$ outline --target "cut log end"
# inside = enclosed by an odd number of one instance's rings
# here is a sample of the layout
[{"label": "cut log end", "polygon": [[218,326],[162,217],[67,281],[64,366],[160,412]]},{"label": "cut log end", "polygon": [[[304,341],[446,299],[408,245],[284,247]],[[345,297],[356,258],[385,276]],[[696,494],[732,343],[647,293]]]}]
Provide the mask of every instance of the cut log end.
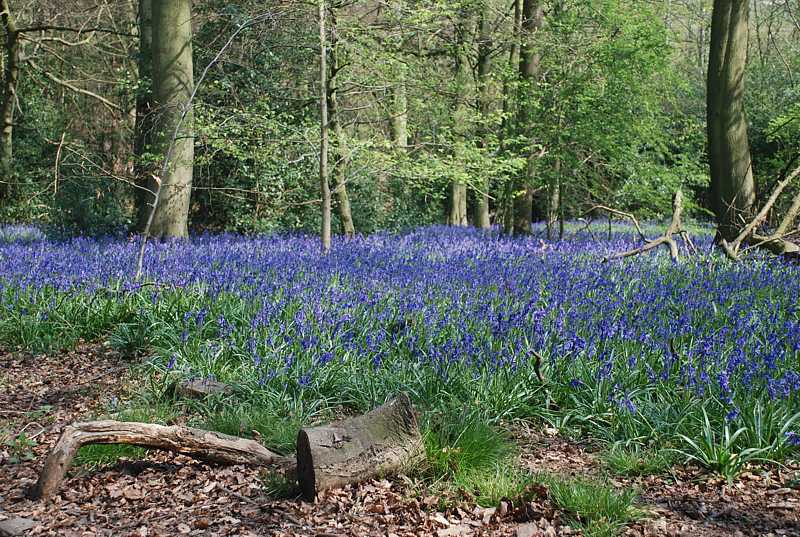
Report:
[{"label": "cut log end", "polygon": [[300,429],[297,441],[297,474],[303,498],[308,501],[314,501],[318,492],[371,478],[401,472],[421,459],[425,454],[413,406],[408,396],[402,392],[398,397],[366,414],[324,426]]}]

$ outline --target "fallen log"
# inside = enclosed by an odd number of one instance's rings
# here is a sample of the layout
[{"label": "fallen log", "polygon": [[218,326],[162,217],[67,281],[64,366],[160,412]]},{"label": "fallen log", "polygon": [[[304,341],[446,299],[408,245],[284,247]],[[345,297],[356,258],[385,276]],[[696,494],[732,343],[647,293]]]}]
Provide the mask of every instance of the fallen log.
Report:
[{"label": "fallen log", "polygon": [[27,495],[34,500],[49,498],[57,491],[80,447],[92,444],[126,444],[181,453],[210,462],[235,465],[272,466],[284,469],[288,475],[296,471],[297,479],[305,499],[313,501],[319,491],[398,472],[412,465],[425,455],[413,405],[407,395],[402,392],[398,397],[366,414],[323,426],[301,429],[298,435],[296,459],[273,453],[256,441],[194,428],[109,420],[75,423],[65,428],[56,444],[49,453],[37,482]]},{"label": "fallen log", "polygon": [[407,394],[401,393],[398,397],[366,414],[324,426],[300,429],[297,441],[297,474],[303,498],[313,502],[319,492],[374,477],[400,472],[424,458],[424,449],[413,406]]},{"label": "fallen log", "polygon": [[54,448],[50,452],[37,482],[28,496],[35,500],[48,498],[57,491],[71,463],[80,447],[91,444],[126,444],[177,452],[215,463],[257,465],[292,464],[291,459],[269,451],[256,441],[209,431],[179,426],[165,426],[154,424],[105,420],[106,421],[79,422],[66,427]]}]

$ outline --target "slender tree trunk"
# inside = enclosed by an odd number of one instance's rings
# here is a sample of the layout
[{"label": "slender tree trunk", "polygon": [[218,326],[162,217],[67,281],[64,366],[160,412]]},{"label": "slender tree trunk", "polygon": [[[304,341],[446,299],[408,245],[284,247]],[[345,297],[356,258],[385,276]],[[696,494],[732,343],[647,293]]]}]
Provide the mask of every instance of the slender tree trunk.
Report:
[{"label": "slender tree trunk", "polygon": [[713,9],[711,41],[707,85],[707,124],[711,178],[711,193],[718,224],[718,236],[729,241],[735,238],[745,222],[751,219],[755,202],[755,189],[744,105],[744,80],[747,57],[749,0],[715,0]]},{"label": "slender tree trunk", "polygon": [[[401,60],[393,62],[393,70],[392,103],[390,114],[390,126],[392,138],[395,148],[401,151],[406,151],[408,147],[408,109],[406,79],[407,75],[407,64]],[[404,0],[395,0],[392,4],[395,14],[396,20],[402,20],[404,5]]]},{"label": "slender tree trunk", "polygon": [[[467,93],[470,83],[471,76],[469,63],[465,49],[472,40],[465,38],[458,46],[455,59],[455,83],[456,87],[454,121],[454,127],[453,131],[455,135],[454,143],[456,160],[459,160],[463,153],[464,147],[468,140],[470,127],[470,117]],[[454,179],[451,184],[450,193],[450,215],[448,219],[449,224],[453,226],[468,226],[467,205],[467,185],[459,179]],[[461,34],[463,35],[467,33],[465,28]]]},{"label": "slender tree trunk", "polygon": [[[190,100],[193,90],[192,32],[191,0],[160,0],[152,3],[153,29],[153,92],[158,111],[158,146],[167,154],[170,143],[174,144],[166,175],[160,178],[161,184],[160,198],[156,207],[150,231],[151,235],[157,237],[188,237],[188,216],[193,176],[194,146],[193,118]],[[174,143],[171,138],[185,111],[186,115]]]},{"label": "slender tree trunk", "polygon": [[547,237],[550,241],[553,237],[555,228],[558,223],[560,210],[561,200],[560,198],[561,192],[560,182],[561,164],[560,158],[557,157],[554,166],[554,176],[550,181],[548,187],[547,225]]},{"label": "slender tree trunk", "polygon": [[139,85],[136,98],[135,138],[134,143],[134,173],[138,187],[136,191],[137,215],[136,229],[141,232],[145,229],[154,197],[153,193],[157,187],[151,174],[154,170],[152,165],[145,162],[145,156],[150,150],[155,126],[154,122],[152,80],[153,73],[152,22],[152,0],[139,0],[138,13],[139,54],[138,61],[138,77]]},{"label": "slender tree trunk", "polygon": [[408,146],[408,135],[407,94],[406,83],[407,67],[405,63],[401,62],[397,62],[395,69],[395,78],[392,90],[392,106],[390,122],[392,135],[392,139],[396,148],[401,151],[406,151]]},{"label": "slender tree trunk", "polygon": [[3,75],[3,85],[2,108],[0,108],[0,122],[2,122],[2,131],[0,135],[0,202],[6,199],[11,195],[13,178],[13,143],[14,111],[16,100],[16,92],[19,73],[19,36],[13,15],[10,9],[9,0],[0,0],[0,18],[5,34],[5,63]]},{"label": "slender tree trunk", "polygon": [[352,237],[355,233],[354,225],[351,210],[351,206],[346,185],[347,169],[349,165],[349,150],[347,146],[347,138],[342,125],[338,105],[337,85],[340,67],[338,59],[336,33],[336,19],[335,10],[332,8],[330,22],[331,37],[330,52],[330,68],[331,76],[329,80],[328,97],[329,116],[336,140],[336,164],[334,168],[335,188],[334,190],[337,198],[337,206],[342,226],[342,230],[345,236]]},{"label": "slender tree trunk", "polygon": [[318,10],[320,53],[319,59],[320,79],[320,95],[319,99],[320,113],[320,131],[321,137],[320,142],[319,171],[322,200],[322,212],[321,241],[323,253],[327,254],[331,247],[331,194],[329,184],[328,157],[329,147],[328,99],[327,60],[327,51],[325,21],[326,11],[325,0],[318,0]]},{"label": "slender tree trunk", "polygon": [[[518,69],[519,59],[519,45],[521,30],[521,21],[522,17],[521,0],[514,0],[514,16],[512,38],[509,54],[508,67],[509,73]],[[500,132],[500,150],[505,149],[505,139],[513,123],[510,119],[511,114],[512,92],[513,84],[505,77],[503,88],[503,100],[502,111],[503,117]],[[503,200],[503,223],[504,233],[512,235],[514,227],[514,192],[516,185],[516,180],[509,180],[505,188]]]},{"label": "slender tree trunk", "polygon": [[513,225],[515,234],[530,234],[533,208],[533,184],[536,174],[536,154],[532,132],[533,122],[532,90],[534,89],[539,70],[540,55],[535,52],[533,41],[536,31],[541,27],[543,16],[543,9],[537,0],[523,0],[522,8],[521,31],[520,62],[519,68],[521,91],[521,101],[519,113],[518,128],[530,139],[530,144],[525,176],[516,189],[516,194],[514,204],[514,218]]},{"label": "slender tree trunk", "polygon": [[[478,69],[479,97],[479,105],[484,123],[482,127],[482,137],[481,144],[484,149],[488,146],[488,124],[491,104],[490,99],[491,51],[492,44],[489,23],[491,2],[486,1],[480,19]],[[480,182],[482,192],[477,192],[478,200],[476,214],[476,226],[485,229],[491,228],[489,195],[490,179],[486,174]]]}]

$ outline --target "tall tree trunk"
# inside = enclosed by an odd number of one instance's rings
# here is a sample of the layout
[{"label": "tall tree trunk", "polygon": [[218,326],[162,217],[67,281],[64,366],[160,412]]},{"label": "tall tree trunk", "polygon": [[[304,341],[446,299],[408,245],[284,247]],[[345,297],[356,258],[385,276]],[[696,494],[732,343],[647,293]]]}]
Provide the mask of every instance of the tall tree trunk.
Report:
[{"label": "tall tree trunk", "polygon": [[533,121],[532,91],[535,85],[539,70],[540,56],[535,51],[533,40],[536,31],[541,27],[543,16],[543,9],[537,0],[523,0],[522,9],[520,59],[519,72],[520,78],[521,100],[518,122],[518,127],[530,140],[527,166],[525,176],[516,189],[514,205],[514,218],[513,225],[515,234],[530,234],[533,208],[533,184],[536,174],[536,162],[537,158],[534,145],[534,137],[532,133]]},{"label": "tall tree trunk", "polygon": [[2,124],[2,131],[0,135],[0,202],[6,199],[11,195],[13,178],[13,141],[14,111],[16,100],[16,92],[19,73],[19,35],[13,15],[10,9],[9,0],[0,0],[0,18],[5,34],[5,62],[3,77],[3,93],[2,108],[0,108],[0,120]]},{"label": "tall tree trunk", "polygon": [[[193,92],[193,70],[191,0],[159,0],[152,3],[153,29],[153,91],[155,103],[158,107],[158,128],[156,133],[160,140],[159,146],[170,159],[166,175],[159,178],[161,182],[160,196],[153,217],[150,234],[156,237],[186,237],[188,233],[188,216],[193,176],[194,144],[193,119],[190,100]],[[180,127],[174,140],[173,134],[180,123]]]},{"label": "tall tree trunk", "polygon": [[[472,40],[467,29],[470,23],[466,18],[466,14],[462,14],[462,28],[458,35],[464,36],[457,46],[455,54],[455,98],[453,119],[454,125],[453,129],[454,137],[453,144],[455,161],[460,161],[462,157],[470,136],[470,115],[468,99],[468,90],[470,86],[471,72],[467,52],[467,47],[471,46]],[[450,210],[448,223],[453,226],[468,226],[467,203],[467,186],[460,178],[456,178],[451,181],[450,196]]]},{"label": "tall tree trunk", "polygon": [[559,217],[561,202],[560,195],[561,197],[561,176],[561,163],[560,158],[556,157],[554,168],[554,175],[548,185],[547,225],[547,237],[550,241],[553,237],[555,228],[559,221]]},{"label": "tall tree trunk", "polygon": [[[479,97],[479,105],[484,123],[482,127],[482,137],[481,144],[484,149],[488,146],[488,123],[491,110],[490,96],[491,52],[492,43],[489,23],[491,3],[487,0],[484,5],[480,17],[479,40],[478,69]],[[491,228],[489,196],[490,180],[489,176],[485,174],[480,183],[481,191],[477,192],[478,200],[476,212],[476,226],[485,229]]]},{"label": "tall tree trunk", "polygon": [[[521,0],[514,0],[514,14],[512,38],[509,52],[508,69],[509,73],[518,69],[519,59],[519,45],[521,30],[521,21],[522,15]],[[500,130],[500,144],[501,150],[505,149],[505,140],[514,121],[510,121],[511,114],[512,92],[513,84],[509,83],[508,77],[505,77],[503,85],[502,122]],[[516,180],[509,180],[505,186],[503,198],[503,225],[504,233],[512,235],[514,227],[514,192],[516,185]]]},{"label": "tall tree trunk", "polygon": [[351,206],[346,185],[347,169],[349,165],[349,150],[347,146],[347,138],[341,120],[339,111],[337,90],[338,82],[337,78],[340,70],[337,47],[336,24],[336,11],[332,7],[330,19],[331,40],[330,47],[330,69],[331,75],[329,80],[328,97],[329,116],[336,140],[336,163],[334,168],[335,192],[337,199],[337,206],[342,226],[342,230],[345,236],[352,237],[355,233],[354,224],[351,211]]},{"label": "tall tree trunk", "polygon": [[153,74],[152,21],[152,0],[139,0],[138,13],[139,54],[138,61],[138,86],[136,100],[135,135],[134,144],[134,173],[137,186],[136,191],[137,215],[136,229],[141,232],[145,230],[157,186],[151,175],[154,171],[152,166],[145,162],[146,154],[150,151],[154,127],[152,78]]},{"label": "tall tree trunk", "polygon": [[712,18],[711,41],[707,81],[707,128],[711,177],[711,192],[714,209],[717,217],[719,237],[729,241],[734,239],[745,222],[751,219],[755,202],[755,189],[744,105],[744,82],[748,43],[749,0],[715,0]]},{"label": "tall tree trunk", "polygon": [[328,104],[327,53],[325,21],[326,11],[325,0],[318,0],[319,43],[320,47],[319,55],[320,91],[319,99],[320,113],[320,136],[319,172],[322,200],[322,210],[321,241],[323,253],[327,254],[331,247],[331,194],[329,184],[328,160],[329,144]]},{"label": "tall tree trunk", "polygon": [[[392,65],[393,69],[392,104],[390,111],[390,126],[392,138],[395,148],[401,151],[406,151],[408,147],[408,109],[406,79],[407,75],[407,64],[401,60],[399,61],[394,61]],[[392,4],[395,14],[396,20],[402,20],[404,7],[404,0],[395,0]]]}]

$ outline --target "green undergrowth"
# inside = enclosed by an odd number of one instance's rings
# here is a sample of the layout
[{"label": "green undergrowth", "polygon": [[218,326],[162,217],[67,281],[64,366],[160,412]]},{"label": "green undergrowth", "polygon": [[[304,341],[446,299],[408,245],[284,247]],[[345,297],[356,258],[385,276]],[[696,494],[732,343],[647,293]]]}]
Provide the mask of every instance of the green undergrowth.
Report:
[{"label": "green undergrowth", "polygon": [[117,444],[91,444],[80,448],[74,460],[74,465],[89,470],[93,470],[113,466],[117,464],[120,459],[138,460],[143,458],[148,450],[137,446]]},{"label": "green undergrowth", "polygon": [[571,525],[582,530],[585,537],[612,537],[619,534],[626,525],[640,518],[643,514],[634,504],[636,493],[631,489],[617,490],[612,484],[580,478],[566,478],[550,475],[545,475],[535,478],[547,487],[549,499],[566,514]]},{"label": "green undergrowth", "polygon": [[612,445],[602,453],[601,458],[608,470],[614,474],[629,477],[634,477],[666,474],[679,461],[679,457],[674,451],[638,445],[626,446],[618,442]]},{"label": "green undergrowth", "polygon": [[[732,417],[728,405],[712,392],[702,397],[668,383],[651,383],[646,367],[621,368],[614,382],[631,388],[621,395],[615,384],[598,376],[596,360],[553,360],[545,349],[540,372],[528,361],[512,367],[478,369],[458,363],[450,365],[445,376],[404,357],[387,358],[378,366],[351,356],[330,367],[318,367],[313,356],[294,352],[294,362],[256,368],[248,350],[250,321],[257,312],[258,305],[226,292],[209,298],[201,287],[160,290],[156,301],[149,287],[129,294],[106,289],[92,297],[44,289],[35,297],[21,293],[0,320],[0,344],[37,351],[72,347],[79,339],[106,341],[125,355],[146,361],[133,372],[145,384],[148,400],[143,404],[153,422],[170,422],[180,415],[193,425],[250,437],[256,431],[264,444],[285,454],[293,449],[294,435],[301,425],[319,423],[338,415],[366,412],[399,391],[406,391],[426,419],[470,425],[474,428],[455,440],[425,439],[430,444],[443,443],[439,452],[431,455],[437,473],[457,475],[452,466],[470,466],[457,451],[444,452],[448,442],[464,442],[478,432],[476,422],[490,428],[503,421],[522,420],[554,426],[565,436],[595,439],[614,447],[605,459],[611,471],[626,475],[662,473],[675,463],[690,462],[732,480],[746,464],[780,464],[797,457],[799,448],[791,443],[800,425],[795,401],[772,400],[754,388]],[[235,386],[234,395],[193,402],[175,401],[168,387],[185,378],[214,378]],[[184,316],[203,307],[207,312],[205,324],[185,328]],[[236,329],[221,343],[217,319],[223,318]],[[622,343],[606,351],[621,356],[633,355],[637,350]],[[300,304],[287,307],[287,319],[300,309]],[[305,382],[304,373],[314,370],[313,382]],[[465,408],[479,415],[464,421]],[[429,429],[443,436],[441,424]],[[483,466],[490,472],[494,463]],[[682,365],[676,363],[674,376]]]}]

